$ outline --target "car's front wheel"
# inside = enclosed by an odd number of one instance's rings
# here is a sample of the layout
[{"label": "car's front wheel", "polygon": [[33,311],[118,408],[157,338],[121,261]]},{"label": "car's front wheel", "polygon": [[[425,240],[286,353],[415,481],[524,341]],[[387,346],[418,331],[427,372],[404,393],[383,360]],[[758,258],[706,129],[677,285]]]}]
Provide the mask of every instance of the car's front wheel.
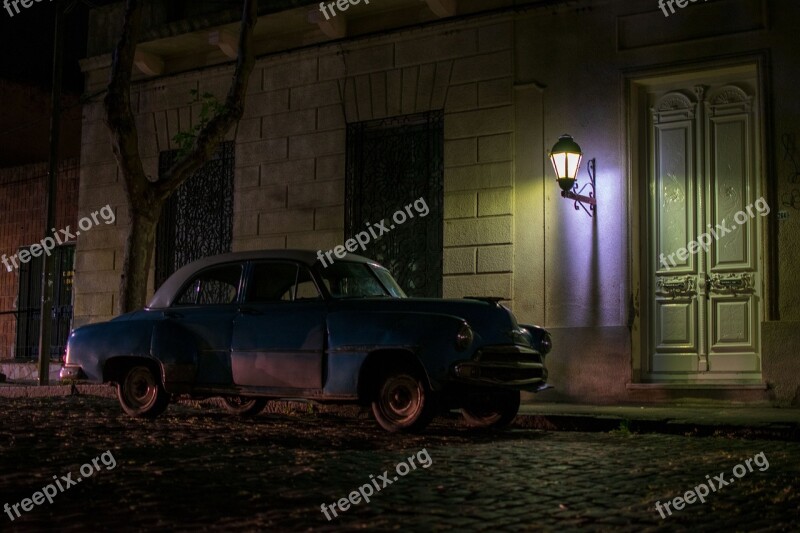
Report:
[{"label": "car's front wheel", "polygon": [[261,412],[267,406],[268,400],[263,398],[250,398],[238,396],[234,397],[223,397],[223,405],[227,411],[233,414],[244,417],[250,416],[254,416]]},{"label": "car's front wheel", "polygon": [[381,380],[372,404],[372,411],[377,423],[389,432],[412,432],[421,430],[428,425],[435,415],[436,409],[433,396],[425,380],[421,378],[414,372],[407,370],[397,370],[386,373]]},{"label": "car's front wheel", "polygon": [[127,370],[117,387],[118,397],[121,406],[126,413],[136,418],[154,418],[163,413],[169,403],[169,395],[164,388],[160,380],[148,366],[134,366]]},{"label": "car's front wheel", "polygon": [[520,405],[520,395],[518,391],[502,390],[470,395],[461,409],[464,419],[469,426],[481,428],[501,428],[509,425],[517,415]]}]

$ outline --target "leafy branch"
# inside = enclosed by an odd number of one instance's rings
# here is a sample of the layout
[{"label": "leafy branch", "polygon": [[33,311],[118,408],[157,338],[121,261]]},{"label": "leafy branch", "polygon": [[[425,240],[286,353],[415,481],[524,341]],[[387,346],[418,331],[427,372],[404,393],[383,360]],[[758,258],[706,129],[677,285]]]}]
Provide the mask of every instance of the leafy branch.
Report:
[{"label": "leafy branch", "polygon": [[193,148],[199,134],[213,117],[222,112],[224,106],[215,95],[209,92],[200,93],[198,89],[192,89],[190,92],[192,99],[188,105],[192,105],[200,103],[199,122],[192,127],[189,131],[180,131],[173,136],[173,142],[178,145],[179,157],[188,154]]}]

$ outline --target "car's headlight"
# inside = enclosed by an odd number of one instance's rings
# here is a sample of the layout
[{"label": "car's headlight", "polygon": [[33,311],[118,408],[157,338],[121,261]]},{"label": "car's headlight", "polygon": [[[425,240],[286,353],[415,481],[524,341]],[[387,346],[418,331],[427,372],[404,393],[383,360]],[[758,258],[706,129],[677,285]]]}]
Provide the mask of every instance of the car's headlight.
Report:
[{"label": "car's headlight", "polygon": [[520,328],[511,330],[507,332],[508,336],[512,341],[515,345],[530,346],[531,344],[531,340],[530,333],[524,328],[520,327]]},{"label": "car's headlight", "polygon": [[542,337],[540,343],[542,355],[549,353],[552,347],[552,339],[549,333],[545,332]]},{"label": "car's headlight", "polygon": [[463,351],[469,348],[472,343],[474,338],[474,334],[472,328],[464,321],[456,336],[455,348],[459,351]]}]

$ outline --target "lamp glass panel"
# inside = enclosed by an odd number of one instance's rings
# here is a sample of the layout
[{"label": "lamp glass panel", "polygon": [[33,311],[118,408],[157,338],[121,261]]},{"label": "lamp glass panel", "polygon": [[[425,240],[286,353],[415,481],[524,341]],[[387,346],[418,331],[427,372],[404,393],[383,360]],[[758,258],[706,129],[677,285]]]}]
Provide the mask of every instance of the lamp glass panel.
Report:
[{"label": "lamp glass panel", "polygon": [[576,179],[580,163],[582,159],[582,155],[579,153],[560,152],[551,154],[551,159],[557,179]]},{"label": "lamp glass panel", "polygon": [[572,179],[576,179],[579,167],[583,156],[579,153],[566,153],[567,167],[565,171],[564,177]]},{"label": "lamp glass panel", "polygon": [[566,177],[567,167],[567,154],[563,152],[558,153],[551,153],[551,159],[557,179]]}]

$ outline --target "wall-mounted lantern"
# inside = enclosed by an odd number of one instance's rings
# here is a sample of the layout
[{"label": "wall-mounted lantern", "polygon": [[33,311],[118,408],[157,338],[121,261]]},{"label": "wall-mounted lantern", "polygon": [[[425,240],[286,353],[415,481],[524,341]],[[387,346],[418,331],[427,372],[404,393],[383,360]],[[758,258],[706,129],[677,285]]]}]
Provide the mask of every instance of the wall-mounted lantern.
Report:
[{"label": "wall-mounted lantern", "polygon": [[[550,152],[550,159],[556,174],[557,182],[562,190],[561,196],[575,201],[574,206],[577,211],[579,204],[590,217],[596,206],[595,189],[595,158],[587,161],[587,170],[589,174],[589,182],[578,190],[577,175],[583,155],[580,147],[570,135],[566,134],[561,136]],[[582,194],[587,186],[591,189],[588,196]]]}]

